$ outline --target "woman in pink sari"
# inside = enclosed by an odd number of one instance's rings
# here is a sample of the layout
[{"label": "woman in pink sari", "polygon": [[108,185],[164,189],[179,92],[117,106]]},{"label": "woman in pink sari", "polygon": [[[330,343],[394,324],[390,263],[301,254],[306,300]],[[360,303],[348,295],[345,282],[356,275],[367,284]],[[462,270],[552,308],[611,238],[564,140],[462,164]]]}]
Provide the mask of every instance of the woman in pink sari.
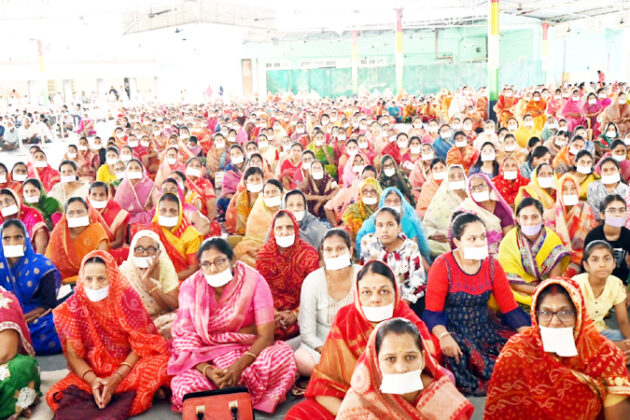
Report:
[{"label": "woman in pink sari", "polygon": [[159,193],[158,189],[145,172],[142,163],[136,159],[131,159],[127,165],[127,173],[125,178],[117,189],[114,199],[121,207],[130,213],[129,223],[130,225],[138,223],[143,224],[147,224],[151,223],[153,212]]},{"label": "woman in pink sari", "polygon": [[96,132],[94,122],[93,120],[89,118],[89,116],[86,112],[80,121],[76,133],[82,136],[95,136]]},{"label": "woman in pink sari", "polygon": [[203,243],[199,251],[200,270],[185,281],[180,287],[178,313],[172,329],[173,342],[172,355],[168,365],[168,374],[174,376],[171,385],[173,393],[172,404],[173,411],[182,411],[182,399],[186,393],[225,388],[240,385],[247,387],[255,409],[272,414],[293,384],[297,370],[294,355],[289,345],[280,341],[274,343],[274,310],[272,294],[266,281],[257,271],[240,262],[235,262],[233,250],[223,238],[212,238]]},{"label": "woman in pink sari", "polygon": [[567,120],[568,131],[573,132],[576,127],[585,124],[583,105],[580,99],[580,93],[578,89],[574,89],[571,98],[565,102],[560,111],[560,116]]},{"label": "woman in pink sari", "polygon": [[186,166],[181,157],[176,147],[168,147],[165,152],[163,160],[159,167],[155,177],[154,182],[157,185],[161,185],[163,181],[171,176],[172,172],[176,171],[185,172]]},{"label": "woman in pink sari", "polygon": [[591,139],[595,139],[601,134],[600,128],[600,124],[598,121],[598,116],[600,115],[604,108],[601,103],[598,99],[596,93],[590,93],[587,97],[583,110],[588,129],[592,130]]}]

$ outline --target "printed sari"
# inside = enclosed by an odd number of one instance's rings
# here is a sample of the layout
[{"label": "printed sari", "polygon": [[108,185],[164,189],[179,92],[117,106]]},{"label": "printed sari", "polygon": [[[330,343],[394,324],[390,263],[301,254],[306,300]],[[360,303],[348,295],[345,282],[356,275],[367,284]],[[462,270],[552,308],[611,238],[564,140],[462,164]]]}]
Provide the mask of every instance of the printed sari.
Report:
[{"label": "printed sari", "polygon": [[[564,247],[560,238],[554,231],[544,226],[537,239],[532,244],[522,233],[519,226],[509,232],[501,242],[498,257],[510,283],[515,284],[522,284],[537,285],[548,277],[555,264],[561,264],[561,272],[565,271],[571,260],[571,255]],[[530,306],[532,302],[532,297],[513,291],[515,300],[523,305]]]},{"label": "printed sari", "polygon": [[379,182],[373,178],[367,178],[360,183],[358,197],[356,202],[348,206],[342,217],[343,224],[351,233],[352,237],[355,237],[361,228],[364,221],[372,215],[376,211],[364,204],[362,198],[362,191],[365,186],[369,184],[376,188],[378,197],[380,198],[382,191]]},{"label": "printed sari", "polygon": [[[319,254],[311,245],[299,238],[300,228],[294,216],[289,210],[279,210],[274,217],[269,232],[269,237],[257,253],[256,264],[256,269],[265,279],[269,285],[273,296],[275,311],[294,311],[299,309],[302,283],[307,275],[319,268]],[[273,227],[276,219],[281,215],[287,215],[291,218],[294,228],[294,244],[285,249],[281,249],[277,244]],[[299,329],[297,322],[286,328],[277,327],[275,331],[275,338],[283,340],[287,340],[298,335]]]},{"label": "printed sari", "polygon": [[502,162],[498,177],[492,178],[492,182],[502,198],[509,204],[514,202],[520,188],[529,185],[530,180],[522,176],[517,164],[517,178],[512,180],[506,180],[504,168],[506,160],[511,160],[518,163],[513,157],[508,157]]},{"label": "printed sari", "polygon": [[306,148],[314,153],[316,158],[324,164],[324,168],[327,173],[335,179],[337,179],[338,169],[334,160],[335,156],[334,152],[334,148],[327,144],[324,144],[321,148],[320,146],[316,146],[315,142],[311,142]]},{"label": "printed sari", "polygon": [[[319,180],[315,180],[311,175],[309,171],[303,184],[298,188],[308,195],[316,195],[327,196],[332,193],[336,189],[338,189],[337,182],[325,171],[323,178]],[[308,208],[309,212],[320,219],[325,219],[324,202],[320,205],[317,212],[315,211],[315,207],[319,202],[315,200],[307,200]]]},{"label": "printed sari", "polygon": [[484,419],[544,420],[577,419],[592,420],[601,418],[603,408],[612,405],[630,395],[630,379],[623,351],[599,333],[588,314],[578,285],[572,279],[552,278],[540,285],[533,298],[532,307],[535,308],[541,292],[553,284],[557,284],[568,292],[577,312],[573,334],[578,355],[573,357],[560,357],[544,351],[536,313],[531,311],[532,326],[523,332],[516,335],[505,345],[497,362],[491,379],[485,407]]},{"label": "printed sari", "polygon": [[29,178],[33,178],[37,179],[41,182],[45,189],[45,191],[49,191],[55,184],[61,181],[60,173],[56,170],[52,168],[49,164],[44,168],[36,168],[32,162],[27,162],[27,174]]},{"label": "printed sari", "polygon": [[89,210],[89,219],[90,223],[77,238],[71,238],[70,232],[65,214],[61,218],[59,222],[55,227],[52,232],[45,255],[59,269],[63,284],[73,284],[76,282],[83,257],[92,251],[96,250],[99,245],[104,241],[109,243],[109,235],[108,230],[104,225],[105,223],[96,210],[90,207]]},{"label": "printed sari", "polygon": [[365,352],[358,359],[350,384],[350,388],[344,398],[336,418],[338,420],[355,420],[359,419],[372,420],[386,419],[399,420],[425,420],[429,419],[462,420],[470,419],[474,410],[473,406],[456,388],[453,382],[430,354],[424,350],[426,345],[423,341],[423,352],[424,356],[423,373],[431,377],[431,382],[421,392],[418,399],[412,405],[400,395],[382,393],[380,389],[382,378],[376,346],[376,338],[382,323],[377,325],[370,335]]},{"label": "printed sari", "polygon": [[568,210],[562,200],[562,192],[566,181],[570,181],[574,184],[577,191],[579,191],[579,185],[575,179],[569,174],[565,174],[560,179],[558,183],[560,190],[555,205],[545,211],[544,215],[545,225],[557,234],[560,238],[564,247],[571,254],[571,260],[563,276],[568,277],[572,277],[581,272],[581,267],[585,240],[588,233],[598,224],[590,207],[586,202],[580,201]]},{"label": "printed sari", "polygon": [[199,195],[202,199],[203,204],[200,210],[203,215],[207,217],[208,213],[206,202],[210,200],[215,200],[216,196],[214,187],[212,183],[209,179],[203,177],[199,177],[194,181],[188,177],[186,179],[186,185],[190,191]]},{"label": "printed sari", "polygon": [[555,204],[556,200],[557,190],[556,192],[557,183],[553,186],[553,190],[551,195],[544,189],[540,185],[538,179],[538,173],[540,166],[532,173],[529,184],[520,188],[514,202],[514,208],[518,207],[519,203],[526,197],[530,197],[534,198],[542,203],[544,209],[549,209]]},{"label": "printed sari", "polygon": [[[27,234],[25,241],[24,255],[17,260],[14,265],[9,264],[4,252],[4,247],[0,245],[0,287],[14,294],[17,298],[23,311],[28,313],[38,308],[47,308],[43,302],[43,293],[40,286],[43,278],[52,275],[54,279],[55,297],[61,284],[61,277],[59,272],[50,260],[43,255],[35,253]],[[61,348],[53,320],[52,312],[47,313],[27,325],[32,338],[32,344],[35,350],[40,355],[61,353]]]},{"label": "printed sari", "polygon": [[461,165],[465,170],[467,174],[470,169],[477,161],[479,157],[479,150],[476,149],[469,145],[462,148],[455,146],[450,149],[447,154],[446,161],[446,166],[457,165]]},{"label": "printed sari", "polygon": [[265,203],[261,192],[253,205],[252,209],[247,220],[245,234],[244,238],[235,246],[234,251],[235,255],[238,260],[242,261],[251,267],[255,267],[256,263],[257,252],[263,244],[269,232],[273,219],[274,213]]},{"label": "printed sari", "polygon": [[129,213],[129,224],[145,224],[150,223],[153,209],[148,206],[157,187],[145,173],[142,179],[134,186],[132,182],[126,177],[117,188],[114,200],[124,209]]},{"label": "printed sari", "polygon": [[[234,266],[233,279],[227,283],[218,303],[213,287],[209,286],[201,270],[189,278],[180,287],[177,317],[172,329],[173,338],[171,358],[168,363],[168,373],[174,377],[171,384],[173,392],[172,407],[173,411],[182,411],[182,399],[186,393],[216,389],[215,385],[194,367],[199,363],[206,362],[220,369],[224,369],[234,363],[249,349],[258,336],[239,332],[244,327],[265,325],[274,322],[273,300],[267,282],[257,271],[238,261]],[[297,370],[293,353],[289,345],[280,340],[262,350],[254,362],[242,371],[240,385],[247,386],[254,408],[268,413],[273,413],[293,384]]]},{"label": "printed sari", "polygon": [[46,191],[42,186],[41,181],[36,181],[38,182],[41,193],[39,201],[37,204],[31,204],[24,202],[24,205],[34,208],[40,211],[46,220],[46,224],[49,230],[52,230],[53,226],[58,222],[61,217],[62,211],[62,207],[59,202],[55,198],[47,196]]},{"label": "printed sari", "polygon": [[[74,294],[53,311],[55,323],[58,329],[64,353],[67,357],[69,344],[79,358],[84,359],[98,377],[105,378],[113,374],[132,351],[141,358],[119,384],[115,390],[114,394],[132,390],[136,393],[128,415],[135,416],[149,409],[152,405],[154,395],[159,388],[170,384],[167,372],[168,354],[167,343],[158,333],[138,295],[120,272],[114,259],[106,251],[94,251],[87,254],[82,262]],[[106,262],[110,294],[100,302],[93,302],[88,299],[85,292],[85,262],[95,256]],[[71,371],[65,378],[53,386],[46,395],[47,402],[54,412],[58,409],[60,399],[67,388],[74,385],[92,395],[92,388],[76,373]]]},{"label": "printed sari", "polygon": [[[413,189],[409,180],[393,158],[389,154],[382,157],[380,162],[381,166],[381,172],[378,178],[378,182],[381,188],[396,187],[404,196],[412,207],[415,207],[416,203],[415,197],[413,191]],[[395,174],[390,177],[386,175],[382,169],[387,160],[391,160],[395,167]]]},{"label": "printed sari", "polygon": [[16,296],[0,287],[0,332],[12,330],[18,334],[18,352],[15,357],[0,366],[0,418],[9,418],[14,415],[18,418],[21,413],[33,405],[41,394],[40,389],[41,382],[39,372],[39,367],[31,341],[31,336],[27,327],[19,300]]},{"label": "printed sari", "polygon": [[[48,228],[45,220],[41,212],[37,209],[23,204],[18,194],[12,190],[10,190],[18,208],[18,214],[13,216],[20,220],[25,225],[27,234],[31,238],[31,242],[34,247],[32,241],[42,228],[48,235]],[[10,218],[4,218],[0,213],[0,224],[3,223]],[[44,250],[38,250],[41,254]]]},{"label": "printed sari", "polygon": [[[332,414],[314,400],[316,396],[329,396],[343,400],[350,387],[352,377],[357,361],[366,349],[370,335],[376,326],[365,318],[359,299],[359,284],[355,281],[354,288],[354,303],[341,308],[338,312],[332,325],[322,351],[320,361],[314,368],[305,393],[306,400],[292,407],[284,419],[291,420],[333,419]],[[431,335],[425,323],[401,300],[400,289],[396,283],[395,292],[393,318],[404,318],[414,323],[418,329],[423,340],[427,347],[427,353],[437,360],[441,360],[441,355],[439,343],[435,337]]]},{"label": "printed sari", "polygon": [[[137,266],[134,258],[133,251],[131,251],[127,259],[120,267],[120,271],[129,283],[138,294],[142,302],[158,331],[168,341],[171,337],[171,328],[176,316],[176,311],[161,306],[151,295],[143,284],[141,271]],[[158,287],[161,292],[166,294],[176,289],[179,285],[179,280],[174,267],[167,253],[162,251],[165,249],[163,244],[159,237],[155,232],[148,230],[141,230],[133,238],[129,249],[134,250],[140,238],[148,237],[155,241],[158,245],[158,249],[161,250],[158,263],[159,277],[153,284]]]}]

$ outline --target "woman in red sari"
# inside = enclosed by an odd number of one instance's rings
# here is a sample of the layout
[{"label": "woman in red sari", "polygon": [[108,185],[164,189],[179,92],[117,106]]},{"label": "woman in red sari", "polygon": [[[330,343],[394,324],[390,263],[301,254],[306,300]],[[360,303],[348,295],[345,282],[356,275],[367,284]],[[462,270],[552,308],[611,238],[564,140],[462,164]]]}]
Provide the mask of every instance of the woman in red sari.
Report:
[{"label": "woman in red sari", "polygon": [[128,212],[115,202],[109,193],[109,188],[107,184],[103,182],[97,181],[90,185],[89,196],[87,201],[100,215],[106,224],[108,236],[110,243],[110,253],[115,257],[117,262],[120,264],[127,259],[129,252],[129,248],[125,246],[125,237],[130,216]]},{"label": "woman in red sari", "polygon": [[99,154],[92,151],[89,147],[89,143],[86,137],[80,137],[77,150],[77,155],[75,161],[79,167],[78,174],[79,178],[86,178],[90,181],[96,178],[96,172],[100,166],[100,159]]},{"label": "woman in red sari", "polygon": [[216,213],[216,196],[213,184],[210,180],[204,177],[205,169],[200,158],[194,157],[188,160],[186,170],[186,184],[190,190],[200,195],[203,201],[203,205],[200,210],[210,221],[214,220]]},{"label": "woman in red sari", "polygon": [[46,191],[50,191],[53,186],[61,181],[60,173],[51,167],[47,160],[46,154],[41,150],[37,150],[33,155],[33,162],[29,162],[27,165],[29,178],[35,178],[41,181]]},{"label": "woman in red sari", "polygon": [[168,386],[170,381],[166,370],[169,357],[166,342],[157,330],[136,292],[122,275],[113,257],[104,251],[92,251],[82,261],[77,284],[73,295],[53,311],[55,322],[70,371],[67,377],[53,386],[46,395],[47,403],[56,412],[64,392],[73,385],[93,395],[97,405],[101,410],[108,405],[115,394],[127,391],[136,391],[135,397],[127,415],[135,416],[151,408],[155,393],[163,386]]},{"label": "woman in red sari", "polygon": [[378,322],[395,317],[407,319],[415,324],[427,346],[427,352],[440,361],[441,355],[437,341],[429,332],[426,326],[400,297],[398,284],[392,271],[385,263],[378,261],[369,261],[358,274],[355,285],[354,304],[341,308],[337,314],[323,348],[320,362],[315,367],[306,391],[306,400],[294,406],[284,419],[293,420],[334,419],[337,414],[342,401],[350,387],[351,378],[357,361],[367,346],[369,337]]},{"label": "woman in red sari", "polygon": [[354,420],[358,419],[373,420],[387,419],[396,420],[415,420],[438,419],[465,420],[470,419],[474,410],[473,405],[458,391],[450,378],[426,350],[426,345],[415,325],[404,318],[394,318],[379,324],[370,335],[366,350],[358,360],[351,382],[351,387],[346,395],[336,418],[340,420]]},{"label": "woman in red sari", "polygon": [[[538,287],[533,299],[531,316],[532,326],[515,336],[505,345],[495,366],[491,380],[485,407],[485,419],[543,420],[554,419],[630,419],[630,377],[623,352],[610,341],[599,334],[587,312],[579,286],[573,280],[561,278],[550,278]],[[559,341],[563,346],[555,346]],[[568,335],[562,333],[569,329]]]},{"label": "woman in red sari", "polygon": [[0,190],[0,224],[9,219],[18,219],[22,221],[26,228],[35,252],[41,254],[45,252],[49,239],[49,231],[44,217],[40,211],[36,209],[23,204],[18,195],[13,190],[5,188]]},{"label": "woman in red sari", "polygon": [[446,166],[457,165],[461,165],[467,174],[470,169],[477,161],[479,157],[479,151],[471,146],[464,132],[460,131],[455,133],[454,138],[455,147],[452,147],[448,152],[446,158]]},{"label": "woman in red sari", "polygon": [[521,175],[517,160],[513,156],[508,156],[503,162],[499,171],[499,175],[491,180],[505,201],[512,207],[514,207],[514,202],[520,188],[526,186],[530,183],[530,180]]},{"label": "woman in red sari", "polygon": [[22,189],[23,183],[28,177],[27,171],[28,171],[26,163],[19,161],[21,162],[16,162],[13,166],[10,176],[8,177],[8,181],[7,186],[14,191],[19,195],[23,194],[22,193]]},{"label": "woman in red sari", "polygon": [[287,210],[280,210],[275,215],[268,239],[257,253],[256,268],[268,282],[274,299],[275,317],[275,339],[285,340],[295,337],[299,332],[297,320],[299,308],[302,282],[307,275],[319,268],[319,256],[317,250],[299,237],[299,226],[293,214]]}]

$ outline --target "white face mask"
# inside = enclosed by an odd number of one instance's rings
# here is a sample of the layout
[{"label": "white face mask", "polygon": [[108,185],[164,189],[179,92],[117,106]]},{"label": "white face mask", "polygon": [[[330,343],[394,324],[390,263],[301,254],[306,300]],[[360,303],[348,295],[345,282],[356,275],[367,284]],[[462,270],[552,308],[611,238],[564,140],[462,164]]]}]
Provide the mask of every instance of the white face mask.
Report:
[{"label": "white face mask", "polygon": [[361,165],[356,165],[352,167],[352,170],[353,172],[358,174],[359,173],[363,170],[363,166]]},{"label": "white face mask", "polygon": [[505,145],[504,146],[504,150],[507,152],[511,152],[516,150],[516,144],[507,144]]},{"label": "white face mask", "polygon": [[465,140],[459,140],[455,142],[456,147],[461,148],[466,147],[468,145],[467,140],[463,139]]},{"label": "white face mask", "polygon": [[73,228],[89,226],[90,222],[89,220],[89,216],[85,215],[87,216],[77,217],[67,218],[67,224],[69,228]]},{"label": "white face mask", "polygon": [[394,306],[393,302],[387,305],[376,307],[372,307],[361,305],[362,310],[365,317],[368,321],[373,322],[380,322],[389,319],[393,316]]},{"label": "white face mask", "polygon": [[120,179],[124,179],[126,175],[125,171],[120,171],[122,172],[117,172],[116,174],[116,178],[120,180]]},{"label": "white face mask", "polygon": [[242,155],[238,155],[240,156],[233,157],[231,160],[232,163],[236,165],[240,164],[242,163],[244,159]]},{"label": "white face mask", "polygon": [[534,126],[534,125],[533,121],[532,121],[526,120],[528,121],[524,121],[524,126],[526,127],[530,127],[530,128]]},{"label": "white face mask", "polygon": [[456,131],[461,129],[462,126],[461,123],[453,123],[452,126],[452,128],[456,130]]},{"label": "white face mask", "polygon": [[76,175],[73,175],[63,176],[63,174],[60,178],[62,183],[69,183],[74,182],[77,180]]},{"label": "white face mask", "polygon": [[517,171],[504,171],[504,179],[509,180],[513,180],[517,178]]},{"label": "white face mask", "polygon": [[562,200],[565,206],[573,206],[577,204],[578,204],[579,199],[578,195],[574,194],[570,194],[572,195],[563,195]]},{"label": "white face mask", "polygon": [[118,160],[118,158],[113,158],[109,157],[111,158],[106,158],[106,164],[111,165],[113,166]]},{"label": "white face mask", "polygon": [[589,166],[583,166],[577,165],[576,167],[576,171],[579,173],[586,175],[590,174],[591,172],[591,167]]},{"label": "white face mask", "polygon": [[592,105],[596,104],[597,100],[595,99],[589,99],[588,102],[591,106]]},{"label": "white face mask", "polygon": [[88,149],[88,147],[83,145],[78,145],[77,147],[79,151],[87,151]]},{"label": "white face mask", "polygon": [[402,207],[400,206],[387,206],[390,208],[394,210],[400,214],[402,215]]},{"label": "white face mask", "polygon": [[369,146],[368,143],[362,142],[357,144],[360,149],[368,149]]},{"label": "white face mask", "polygon": [[624,155],[611,155],[613,159],[617,161],[618,162],[622,162],[626,160],[626,156]]},{"label": "white face mask", "polygon": [[445,179],[446,177],[446,171],[442,171],[440,172],[434,172],[432,173],[434,180],[436,180],[440,181]]},{"label": "white face mask", "polygon": [[108,202],[107,200],[102,201],[96,200],[90,200],[90,204],[96,209],[102,209],[106,207]]},{"label": "white face mask", "polygon": [[148,268],[152,265],[154,257],[138,257],[134,256],[134,261],[137,267],[143,269]]},{"label": "white face mask", "polygon": [[555,145],[559,147],[562,147],[566,145],[566,141],[564,139],[560,138],[556,138],[554,141]]},{"label": "white face mask", "polygon": [[254,193],[258,193],[263,190],[263,185],[262,183],[252,184],[254,183],[250,183],[246,184],[247,191]]},{"label": "white face mask", "polygon": [[[259,150],[260,149],[266,149],[268,146],[268,142],[266,141],[262,141],[258,143]],[[217,146],[218,148],[218,144],[217,142]],[[224,147],[224,144],[223,145]]]},{"label": "white face mask", "polygon": [[310,170],[312,163],[313,162],[303,162],[302,164],[302,168],[305,170]]},{"label": "white face mask", "polygon": [[554,185],[554,181],[552,177],[539,177],[538,180],[540,187],[545,188],[552,188]]},{"label": "white face mask", "polygon": [[131,160],[133,155],[123,154],[121,156],[120,154],[120,158],[123,162],[127,162]]},{"label": "white face mask", "polygon": [[189,176],[193,176],[198,178],[201,177],[201,170],[197,168],[189,167],[187,167],[186,170],[186,175]]},{"label": "white face mask", "polygon": [[169,165],[175,165],[177,163],[177,159],[175,158],[167,158],[167,161]]},{"label": "white face mask", "polygon": [[75,159],[77,157],[77,153],[75,152],[67,152],[67,155],[69,159]]},{"label": "white face mask", "polygon": [[39,202],[40,198],[40,196],[24,196],[24,201],[27,203],[32,204],[36,204]]},{"label": "white face mask", "polygon": [[578,149],[572,146],[570,146],[569,149],[569,153],[571,153],[573,155],[577,155],[581,149]]},{"label": "white face mask", "polygon": [[448,184],[448,189],[452,191],[457,190],[464,190],[466,187],[466,182],[464,181],[449,181]]},{"label": "white face mask", "polygon": [[494,161],[496,157],[496,156],[495,152],[489,152],[491,153],[486,153],[481,155],[482,159],[482,161]]},{"label": "white face mask", "polygon": [[470,260],[482,260],[488,257],[488,248],[486,244],[485,246],[475,247],[464,247],[464,258]]},{"label": "white face mask", "polygon": [[128,142],[128,146],[133,147],[131,148],[137,147],[139,143],[136,141],[131,141],[133,142]]},{"label": "white face mask", "polygon": [[146,148],[147,147],[149,147],[150,143],[151,142],[145,141],[140,141],[140,143],[142,146]]},{"label": "white face mask", "polygon": [[606,134],[607,137],[612,138],[616,138],[616,133],[617,135],[616,131],[607,131]]},{"label": "white face mask", "polygon": [[335,271],[343,269],[351,265],[350,254],[346,253],[334,258],[324,258],[325,268],[330,271]]},{"label": "white face mask", "polygon": [[87,298],[91,301],[94,302],[98,302],[103,300],[108,297],[109,293],[109,285],[99,289],[94,289],[84,288],[85,293]]},{"label": "white face mask", "polygon": [[573,357],[578,355],[577,349],[575,345],[575,341],[573,335],[573,327],[553,328],[539,326],[544,351],[550,353],[555,353],[561,357]]},{"label": "white face mask", "polygon": [[610,175],[603,175],[601,178],[602,183],[607,185],[614,184],[620,182],[620,176],[618,172],[617,173]]},{"label": "white face mask", "polygon": [[4,254],[6,258],[15,258],[22,257],[24,254],[24,245],[5,245],[4,247],[3,245]]},{"label": "white face mask", "polygon": [[171,228],[176,226],[179,220],[179,216],[171,216],[173,217],[159,215],[158,218],[158,222],[160,226],[168,228]]},{"label": "white face mask", "polygon": [[311,174],[314,180],[319,180],[323,179],[324,175],[325,174],[321,171],[314,171],[316,172],[312,172]]},{"label": "white face mask", "polygon": [[267,207],[272,208],[279,207],[281,203],[281,198],[280,196],[276,196],[274,197],[264,198],[264,202]]},{"label": "white face mask", "polygon": [[397,144],[399,148],[403,149],[407,148],[408,144],[406,141],[398,141]]},{"label": "white face mask", "polygon": [[380,391],[385,394],[392,394],[401,395],[415,392],[424,388],[421,376],[422,369],[417,370],[399,374],[382,374],[382,381],[380,387]]},{"label": "white face mask", "polygon": [[138,171],[128,171],[127,174],[128,179],[132,180],[141,179],[143,178],[143,176],[142,172]]},{"label": "white face mask", "polygon": [[554,130],[558,128],[558,125],[555,123],[551,123],[547,124],[547,126],[550,130]]},{"label": "white face mask", "polygon": [[287,248],[293,245],[295,241],[295,237],[296,236],[293,235],[289,236],[275,236],[275,241],[278,246],[283,248]]},{"label": "white face mask", "polygon": [[[410,146],[409,151],[410,149],[410,153],[414,154],[418,154],[421,153],[421,146]],[[430,154],[422,155],[422,160],[431,160],[433,159],[433,155],[431,152]],[[425,159],[425,156],[430,157],[430,159]]]},{"label": "white face mask", "polygon": [[4,175],[0,175],[0,183],[6,183],[7,181],[7,179],[6,174],[2,174]]},{"label": "white face mask", "polygon": [[221,287],[225,285],[230,282],[233,278],[233,274],[230,267],[225,270],[216,274],[204,274],[206,280],[208,284],[212,287]]},{"label": "white face mask", "polygon": [[389,169],[384,169],[384,174],[388,177],[393,177],[396,172],[397,171],[393,168],[387,168]]},{"label": "white face mask", "polygon": [[292,212],[297,221],[299,222],[303,220],[306,212],[304,210],[302,211],[296,211]]},{"label": "white face mask", "polygon": [[377,204],[378,200],[378,198],[376,197],[363,197],[362,200],[365,205],[373,205]]},{"label": "white face mask", "polygon": [[46,168],[48,165],[49,164],[45,161],[36,161],[33,163],[36,168]]},{"label": "white face mask", "polygon": [[1,209],[1,212],[3,217],[7,217],[12,216],[18,214],[19,209],[18,208],[16,204],[13,204],[9,206]]},{"label": "white face mask", "polygon": [[473,199],[477,202],[485,202],[489,200],[490,198],[490,196],[489,191],[480,191],[482,192],[478,192],[472,193],[472,195]]}]

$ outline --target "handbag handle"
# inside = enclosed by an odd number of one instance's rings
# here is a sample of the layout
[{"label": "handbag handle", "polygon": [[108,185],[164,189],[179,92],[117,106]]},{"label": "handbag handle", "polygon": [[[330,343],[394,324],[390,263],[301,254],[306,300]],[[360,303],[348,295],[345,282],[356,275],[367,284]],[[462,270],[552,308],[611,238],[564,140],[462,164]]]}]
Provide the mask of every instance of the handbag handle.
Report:
[{"label": "handbag handle", "polygon": [[235,401],[230,401],[229,404],[228,404],[232,414],[232,420],[238,420],[238,401],[234,400]]}]

